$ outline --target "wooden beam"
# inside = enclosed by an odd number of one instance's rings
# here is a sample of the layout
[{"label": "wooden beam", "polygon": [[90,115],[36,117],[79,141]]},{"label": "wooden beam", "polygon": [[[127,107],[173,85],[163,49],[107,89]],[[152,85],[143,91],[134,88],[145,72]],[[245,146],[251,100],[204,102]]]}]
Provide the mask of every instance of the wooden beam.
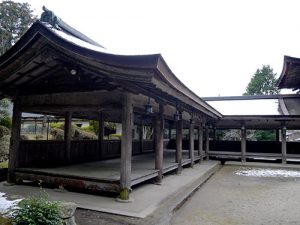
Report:
[{"label": "wooden beam", "polygon": [[122,114],[122,127],[121,150],[121,162],[120,181],[120,185],[121,189],[120,194],[120,199],[123,201],[129,201],[130,199],[129,192],[130,194],[131,186],[131,170],[132,142],[132,138],[133,118],[133,114],[132,95],[129,93],[124,93],[123,99]]},{"label": "wooden beam", "polygon": [[164,111],[164,107],[162,103],[160,103],[159,106],[159,114],[156,118],[155,123],[155,140],[156,138],[155,145],[155,154],[156,152],[155,159],[155,169],[158,170],[158,175],[156,181],[156,183],[161,184],[163,176],[163,144],[164,124],[164,119],[163,115]]},{"label": "wooden beam", "polygon": [[193,119],[191,119],[189,127],[189,157],[191,160],[191,167],[195,166],[194,165],[194,122],[191,120]]},{"label": "wooden beam", "polygon": [[241,160],[242,162],[246,162],[246,131],[245,126],[242,126],[241,129]]},{"label": "wooden beam", "polygon": [[281,145],[282,159],[282,163],[285,164],[287,163],[287,153],[286,138],[286,127],[284,126],[282,126],[281,131]]},{"label": "wooden beam", "polygon": [[15,177],[15,170],[19,165],[19,145],[20,141],[21,123],[22,112],[20,107],[20,103],[18,100],[14,101],[13,112],[12,123],[12,127],[10,143],[9,157],[8,170],[8,177],[7,182],[10,183],[14,183],[16,182]]},{"label": "wooden beam", "polygon": [[71,146],[72,134],[71,130],[72,122],[72,112],[67,112],[65,115],[65,125],[64,136],[65,146],[66,158],[69,163],[71,160]]},{"label": "wooden beam", "polygon": [[198,128],[198,154],[200,157],[199,163],[201,163],[203,160],[203,127],[202,123],[201,123]]},{"label": "wooden beam", "polygon": [[177,173],[180,174],[182,170],[182,134],[183,122],[181,117],[180,115],[180,119],[177,121],[176,122],[176,163],[178,163],[178,168]]}]

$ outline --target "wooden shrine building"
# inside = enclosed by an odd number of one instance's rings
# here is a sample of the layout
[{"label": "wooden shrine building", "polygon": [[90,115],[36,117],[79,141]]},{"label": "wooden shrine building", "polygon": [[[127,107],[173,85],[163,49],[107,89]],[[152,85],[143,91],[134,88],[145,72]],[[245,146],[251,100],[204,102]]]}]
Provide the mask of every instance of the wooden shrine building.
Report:
[{"label": "wooden shrine building", "polygon": [[[203,150],[203,128],[210,126],[222,115],[190,90],[173,74],[161,55],[142,55],[130,56],[113,54],[97,43],[68,25],[50,11],[45,9],[40,21],[35,22],[16,44],[0,57],[0,98],[10,98],[14,102],[12,135],[9,162],[9,171],[8,182],[15,183],[23,180],[40,181],[59,186],[115,192],[119,192],[122,200],[128,200],[131,187],[146,180],[155,178],[157,182],[161,182],[163,174],[172,170],[180,171],[183,165],[188,164],[192,166],[195,161],[207,156]],[[60,141],[35,141],[21,140],[20,133],[22,112],[61,116],[65,118],[64,139]],[[71,137],[71,126],[72,118],[95,120],[99,121],[99,140],[91,140],[73,141]],[[104,120],[123,124],[121,141],[111,141],[103,139]],[[154,138],[150,140],[132,140],[133,125],[142,126],[148,125],[154,127]],[[176,131],[176,145],[173,151],[164,151],[164,129],[167,127]],[[190,130],[190,140],[189,148],[186,152],[182,150],[182,131],[184,127]],[[198,129],[198,142],[194,142],[194,132]],[[208,137],[205,147],[208,151]]]}]

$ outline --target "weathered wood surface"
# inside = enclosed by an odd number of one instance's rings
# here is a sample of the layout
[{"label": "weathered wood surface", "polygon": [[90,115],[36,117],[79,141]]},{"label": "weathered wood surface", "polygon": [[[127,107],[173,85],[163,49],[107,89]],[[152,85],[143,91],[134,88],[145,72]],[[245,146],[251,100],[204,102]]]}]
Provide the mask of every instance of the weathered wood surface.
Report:
[{"label": "weathered wood surface", "polygon": [[244,162],[246,161],[246,131],[245,127],[242,127],[241,130],[241,161]]},{"label": "weathered wood surface", "polygon": [[65,116],[65,120],[64,135],[65,147],[66,159],[69,163],[71,160],[71,143],[72,135],[71,131],[72,119],[72,112],[67,112]]},{"label": "weathered wood surface", "polygon": [[[33,166],[42,167],[52,167],[62,165],[70,164],[115,158],[119,158],[121,153],[121,142],[118,140],[104,140],[101,146],[98,140],[85,140],[71,141],[71,161],[69,162],[66,161],[65,147],[65,141],[55,141],[27,140],[20,142],[20,153],[19,158],[21,167],[29,167]],[[133,141],[132,146],[133,146],[133,150],[132,154],[135,155],[153,152],[154,151],[153,144],[153,140],[143,140],[143,152],[140,151],[140,141]]]},{"label": "weathered wood surface", "polygon": [[14,104],[13,110],[12,127],[11,137],[10,144],[9,156],[8,175],[8,182],[10,183],[14,183],[15,181],[14,171],[19,165],[19,149],[20,139],[21,123],[21,119],[22,111],[21,110],[19,101],[15,101]]},{"label": "weathered wood surface", "polygon": [[282,159],[282,163],[285,164],[286,164],[287,160],[287,151],[286,136],[286,128],[284,125],[281,130],[281,147]]},{"label": "weathered wood surface", "polygon": [[164,119],[163,115],[164,111],[164,108],[162,104],[160,104],[160,107],[159,114],[155,119],[155,154],[155,169],[158,170],[158,175],[156,181],[157,183],[161,183],[162,182],[163,174],[163,150],[164,150],[163,146],[164,126]]},{"label": "weathered wood surface", "polygon": [[192,121],[190,122],[189,131],[189,157],[191,160],[191,167],[193,167],[194,163],[194,122]]},{"label": "weathered wood surface", "polygon": [[183,122],[180,118],[180,120],[176,121],[176,163],[178,163],[178,173],[181,173],[182,167],[182,132]]},{"label": "weathered wood surface", "polygon": [[203,127],[201,123],[198,129],[198,154],[200,157],[200,162],[202,161],[203,157]]},{"label": "weathered wood surface", "polygon": [[121,158],[120,185],[121,189],[120,194],[120,198],[123,200],[128,200],[129,198],[129,192],[131,188],[131,168],[132,160],[131,162],[132,150],[132,139],[133,117],[133,111],[132,98],[131,94],[127,93],[125,93],[123,98],[122,115],[122,127],[121,150]]}]

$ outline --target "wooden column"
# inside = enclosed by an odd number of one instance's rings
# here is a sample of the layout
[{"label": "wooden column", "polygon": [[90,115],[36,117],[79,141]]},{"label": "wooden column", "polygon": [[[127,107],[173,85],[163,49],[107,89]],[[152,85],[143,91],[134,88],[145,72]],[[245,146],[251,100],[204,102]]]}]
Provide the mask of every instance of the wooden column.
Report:
[{"label": "wooden column", "polygon": [[69,163],[71,160],[71,144],[72,134],[71,130],[72,116],[72,112],[67,112],[65,115],[65,127],[64,134],[65,148],[66,158]]},{"label": "wooden column", "polygon": [[169,142],[171,140],[172,134],[171,136],[172,132],[172,124],[170,120],[169,122],[169,130],[168,128],[169,131],[168,136]]},{"label": "wooden column", "polygon": [[164,108],[162,104],[160,102],[159,107],[159,113],[156,118],[155,123],[155,140],[156,138],[155,145],[155,154],[156,152],[155,159],[155,169],[158,170],[158,175],[156,179],[156,183],[161,184],[163,176],[163,144],[164,124],[164,118],[163,114],[164,112]]},{"label": "wooden column", "polygon": [[191,167],[193,167],[194,163],[194,123],[191,119],[189,127],[189,157],[191,160]]},{"label": "wooden column", "polygon": [[246,162],[246,131],[245,126],[242,126],[241,129],[241,160],[242,162]]},{"label": "wooden column", "polygon": [[132,139],[133,117],[133,111],[132,98],[131,94],[127,93],[125,93],[123,97],[122,116],[122,127],[121,150],[121,160],[120,183],[120,189],[121,187],[120,195],[120,199],[123,201],[129,201],[130,197],[129,195],[131,187],[131,169],[132,143]]},{"label": "wooden column", "polygon": [[180,174],[182,170],[182,136],[183,132],[182,130],[183,126],[183,122],[181,116],[180,117],[178,121],[176,121],[176,163],[178,163],[177,175],[178,174]]},{"label": "wooden column", "polygon": [[143,153],[143,130],[144,132],[143,127],[143,123],[142,121],[139,127],[139,135],[140,149],[140,153]]},{"label": "wooden column", "polygon": [[99,118],[99,125],[98,130],[99,128],[98,136],[99,146],[100,148],[98,154],[99,159],[101,159],[104,153],[103,154],[104,150],[104,142],[103,144],[104,136],[105,124],[104,122],[103,113],[100,113]]},{"label": "wooden column", "polygon": [[200,159],[199,163],[201,163],[203,159],[203,153],[202,155],[203,149],[203,127],[201,123],[200,126],[198,128],[198,153],[200,157]]},{"label": "wooden column", "polygon": [[276,134],[276,142],[279,142],[280,140],[279,129],[277,129],[275,130]]},{"label": "wooden column", "polygon": [[16,182],[14,173],[15,169],[19,166],[19,146],[20,142],[21,122],[21,118],[22,114],[19,101],[17,99],[15,102],[14,100],[13,112],[12,123],[12,127],[10,143],[9,157],[8,170],[8,175],[7,182],[10,183],[14,183]]},{"label": "wooden column", "polygon": [[282,159],[282,163],[285,164],[287,163],[287,154],[286,139],[286,128],[284,125],[281,130],[281,143]]},{"label": "wooden column", "polygon": [[205,128],[206,135],[206,139],[205,142],[206,140],[205,148],[206,160],[209,160],[209,154],[208,156],[209,152],[209,128],[207,125]]}]

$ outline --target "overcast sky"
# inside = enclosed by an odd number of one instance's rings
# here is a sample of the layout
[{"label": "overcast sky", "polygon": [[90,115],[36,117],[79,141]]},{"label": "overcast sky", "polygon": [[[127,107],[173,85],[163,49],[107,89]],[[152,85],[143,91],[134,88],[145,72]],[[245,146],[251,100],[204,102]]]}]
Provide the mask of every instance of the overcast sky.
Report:
[{"label": "overcast sky", "polygon": [[175,75],[193,91],[202,97],[207,96],[218,96],[239,95],[243,94],[250,79],[257,69],[264,64],[269,64],[278,75],[281,73],[284,55],[300,57],[300,1],[284,0],[280,1],[274,0],[209,0],[205,1],[197,0],[186,0],[182,1],[172,0],[87,0],[81,1],[59,0],[28,0],[37,15],[41,14],[43,4],[66,22],[110,50],[123,54],[142,54],[161,53]]}]

